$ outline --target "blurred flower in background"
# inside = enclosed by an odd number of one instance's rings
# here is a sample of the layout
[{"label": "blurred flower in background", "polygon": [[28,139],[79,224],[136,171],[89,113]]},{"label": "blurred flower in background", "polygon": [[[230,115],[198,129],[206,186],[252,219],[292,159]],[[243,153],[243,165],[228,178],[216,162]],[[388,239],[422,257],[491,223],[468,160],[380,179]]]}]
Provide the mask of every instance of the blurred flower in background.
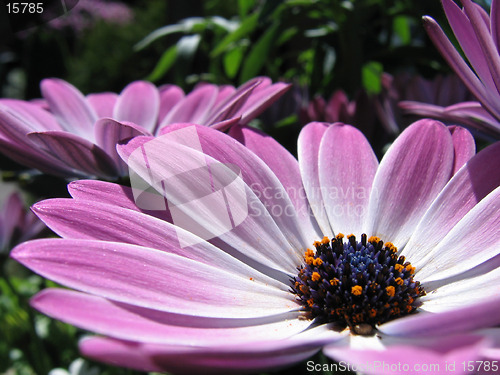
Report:
[{"label": "blurred flower in background", "polygon": [[[134,15],[132,9],[123,2],[118,1],[96,0],[80,0],[70,11],[64,15],[54,19],[47,23],[48,26],[55,29],[69,28],[76,32],[81,32],[86,29],[94,26],[96,22],[101,21],[114,24],[126,24],[132,21]],[[50,8],[46,11],[50,12]]]},{"label": "blurred flower in background", "polygon": [[272,83],[269,78],[258,76],[236,89],[228,85],[200,84],[186,96],[182,89],[174,85],[166,85],[159,88],[147,81],[137,81],[130,84],[119,94],[111,93],[90,94],[86,97],[72,85],[60,79],[46,79],[41,82],[42,99],[32,102],[10,99],[0,99],[0,143],[2,153],[23,165],[51,174],[62,176],[94,176],[111,179],[126,175],[129,171],[116,153],[116,146],[120,141],[139,135],[155,135],[171,123],[191,122],[224,130],[236,123],[244,125],[267,108],[290,87],[287,83]]},{"label": "blurred flower in background", "polygon": [[[20,194],[15,192],[5,196],[0,211],[0,252],[6,254],[14,246],[19,243],[35,238],[41,234],[46,228],[45,224],[36,217],[31,210],[26,208]],[[5,190],[5,184],[0,187]]]},{"label": "blurred flower in background", "polygon": [[[458,103],[472,100],[473,96],[470,92],[456,75],[438,75],[432,79],[426,79],[421,76],[407,73],[400,73],[394,76],[384,72],[383,79],[383,89],[381,94],[377,97],[376,104],[377,112],[380,119],[388,128],[395,129],[399,127],[403,129],[416,119],[417,116],[422,117],[420,113],[412,111],[413,106],[418,104],[424,106],[431,107],[456,105]],[[408,116],[411,114],[415,116]]]},{"label": "blurred flower in background", "polygon": [[466,102],[447,107],[419,105],[415,103],[403,103],[404,109],[423,116],[428,116],[461,123],[496,139],[500,139],[500,57],[499,53],[500,25],[500,2],[496,0],[491,1],[491,12],[490,16],[481,6],[469,0],[461,0],[463,10],[453,0],[442,0],[442,4],[450,25],[472,69],[467,64],[449,40],[437,22],[432,17],[424,16],[424,25],[430,37],[448,63],[479,102]]},{"label": "blurred flower in background", "polygon": [[[337,122],[352,124],[362,131],[369,139],[372,134],[376,125],[376,115],[373,98],[371,97],[363,90],[358,93],[353,101],[350,101],[346,93],[342,90],[338,90],[333,93],[328,102],[321,96],[316,96],[302,108],[300,116],[301,123],[306,124],[310,122],[317,121],[332,123]],[[392,133],[396,134],[397,130]]]}]

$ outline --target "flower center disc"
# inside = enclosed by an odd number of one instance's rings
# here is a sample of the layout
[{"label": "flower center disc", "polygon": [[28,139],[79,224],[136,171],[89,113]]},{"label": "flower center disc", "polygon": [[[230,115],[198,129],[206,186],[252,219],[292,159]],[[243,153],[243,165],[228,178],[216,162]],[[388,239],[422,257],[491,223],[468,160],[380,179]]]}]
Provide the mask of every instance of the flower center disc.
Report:
[{"label": "flower center disc", "polygon": [[308,248],[304,255],[305,265],[298,267],[298,276],[292,278],[292,291],[308,313],[308,317],[323,323],[334,323],[341,328],[349,327],[353,333],[364,335],[373,334],[375,326],[396,318],[412,313],[419,305],[418,298],[426,294],[419,282],[412,279],[415,269],[403,256],[397,257],[397,248],[391,243],[384,243],[377,237],[367,238],[366,234],[361,234],[361,241],[357,242],[355,235],[349,235],[344,243],[344,234],[339,234],[330,241],[326,236],[322,241],[314,242],[315,251]]}]

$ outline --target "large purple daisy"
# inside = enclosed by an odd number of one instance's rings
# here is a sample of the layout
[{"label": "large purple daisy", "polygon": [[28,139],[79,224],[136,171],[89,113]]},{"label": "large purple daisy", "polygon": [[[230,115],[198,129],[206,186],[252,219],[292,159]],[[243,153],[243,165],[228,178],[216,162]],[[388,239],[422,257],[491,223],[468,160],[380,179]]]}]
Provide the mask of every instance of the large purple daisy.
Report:
[{"label": "large purple daisy", "polygon": [[60,79],[46,79],[41,82],[41,89],[44,99],[33,102],[10,99],[0,99],[0,152],[26,166],[38,169],[46,173],[64,176],[94,176],[111,179],[127,174],[127,168],[116,152],[116,146],[119,141],[138,135],[154,135],[167,125],[177,122],[189,122],[224,130],[235,123],[245,124],[265,110],[287,90],[289,85],[282,83],[273,84],[269,78],[259,77],[247,82],[237,89],[231,86],[219,86],[211,84],[202,84],[187,95],[176,85],[166,85],[159,88],[146,81],[131,82],[120,94],[110,93],[91,94],[86,97],[72,85]]},{"label": "large purple daisy", "polygon": [[[137,175],[150,183],[160,195],[145,191],[146,197],[167,197],[168,209],[146,210],[135,189],[101,181],[77,181],[68,186],[73,199],[51,199],[36,204],[32,210],[62,238],[30,241],[15,247],[12,256],[35,272],[71,289],[46,289],[33,298],[32,305],[45,314],[101,335],[80,341],[81,353],[97,360],[142,370],[192,373],[251,372],[284,367],[302,361],[323,348],[325,355],[347,362],[367,374],[398,373],[397,362],[410,367],[413,374],[426,373],[418,364],[436,364],[443,374],[448,363],[498,357],[499,331],[493,327],[500,323],[498,290],[500,251],[500,143],[489,146],[476,155],[472,136],[461,127],[448,128],[434,120],[422,120],[410,126],[397,138],[380,163],[360,131],[346,124],[309,123],[299,136],[299,162],[271,138],[247,127],[232,127],[229,136],[208,127],[180,124],[165,128],[160,137],[136,137],[118,150]],[[207,163],[209,174],[202,168],[193,172],[197,163]],[[226,217],[230,229],[220,231]],[[218,206],[208,196],[220,197]],[[469,371],[457,366],[457,374]]]}]

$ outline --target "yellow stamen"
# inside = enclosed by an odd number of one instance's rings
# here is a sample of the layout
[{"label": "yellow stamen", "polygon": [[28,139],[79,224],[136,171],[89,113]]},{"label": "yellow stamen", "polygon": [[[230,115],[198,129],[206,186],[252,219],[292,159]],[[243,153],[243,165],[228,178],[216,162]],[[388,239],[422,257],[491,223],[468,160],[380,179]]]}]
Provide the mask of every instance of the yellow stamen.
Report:
[{"label": "yellow stamen", "polygon": [[352,294],[357,296],[361,294],[363,290],[361,286],[357,285],[351,288],[351,292]]},{"label": "yellow stamen", "polygon": [[415,271],[415,267],[414,267],[409,264],[406,267],[406,271],[407,271],[411,274],[413,274]]},{"label": "yellow stamen", "polygon": [[399,285],[403,285],[404,283],[403,279],[398,277],[398,278],[395,279],[395,282]]},{"label": "yellow stamen", "polygon": [[322,244],[328,244],[330,242],[329,238],[325,236],[321,241]]},{"label": "yellow stamen", "polygon": [[315,282],[319,281],[321,278],[320,274],[317,272],[313,272],[311,276],[311,280]]},{"label": "yellow stamen", "polygon": [[395,288],[393,286],[389,286],[385,288],[387,293],[390,297],[393,297],[395,294]]},{"label": "yellow stamen", "polygon": [[404,268],[401,264],[396,264],[394,267],[396,271],[401,272],[405,269]]},{"label": "yellow stamen", "polygon": [[341,233],[338,233],[336,237],[337,240],[343,239],[344,237],[345,236]]},{"label": "yellow stamen", "polygon": [[330,279],[330,284],[333,286],[335,286],[339,284],[339,279],[335,278],[331,280]]},{"label": "yellow stamen", "polygon": [[397,248],[393,243],[389,242],[388,242],[384,244],[385,247],[389,249],[393,252],[397,252]]},{"label": "yellow stamen", "polygon": [[320,266],[324,263],[323,262],[320,258],[316,258],[315,260],[314,258],[313,264],[316,266]]},{"label": "yellow stamen", "polygon": [[370,238],[369,236],[368,242],[373,243],[377,243],[381,241],[381,239],[379,237],[375,236],[371,236]]}]

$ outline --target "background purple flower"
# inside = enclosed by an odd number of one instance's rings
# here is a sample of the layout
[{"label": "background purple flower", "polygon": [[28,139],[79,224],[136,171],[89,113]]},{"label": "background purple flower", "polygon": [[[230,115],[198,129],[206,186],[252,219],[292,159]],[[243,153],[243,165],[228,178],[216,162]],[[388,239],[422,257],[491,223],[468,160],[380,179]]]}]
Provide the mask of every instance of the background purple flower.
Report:
[{"label": "background purple flower", "polygon": [[0,211],[0,252],[6,253],[17,244],[38,237],[46,228],[45,224],[36,217],[31,210],[27,209],[19,193],[13,192],[4,197]]},{"label": "background purple flower", "polygon": [[430,37],[448,63],[479,102],[466,102],[447,107],[419,105],[415,103],[405,104],[406,108],[412,112],[424,116],[429,116],[461,123],[494,138],[500,138],[500,92],[498,88],[500,84],[500,59],[498,43],[499,35],[498,18],[500,12],[498,0],[492,0],[490,16],[477,4],[469,0],[461,0],[463,10],[453,0],[442,0],[442,4],[450,25],[471,67],[465,61],[449,40],[435,20],[428,16],[424,16],[424,24]]},{"label": "background purple flower", "polygon": [[168,85],[158,88],[149,82],[137,81],[130,84],[119,94],[111,93],[101,93],[85,96],[69,83],[58,79],[44,79],[41,84],[43,99],[32,103],[13,99],[0,99],[0,151],[21,164],[52,174],[63,176],[94,176],[111,179],[127,174],[127,169],[116,152],[116,145],[122,140],[139,135],[152,135],[173,122],[191,122],[224,130],[236,123],[246,124],[274,102],[289,86],[283,83],[273,84],[267,77],[253,79],[238,88],[208,84],[200,85],[187,95],[176,85]]}]

